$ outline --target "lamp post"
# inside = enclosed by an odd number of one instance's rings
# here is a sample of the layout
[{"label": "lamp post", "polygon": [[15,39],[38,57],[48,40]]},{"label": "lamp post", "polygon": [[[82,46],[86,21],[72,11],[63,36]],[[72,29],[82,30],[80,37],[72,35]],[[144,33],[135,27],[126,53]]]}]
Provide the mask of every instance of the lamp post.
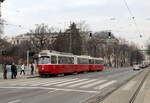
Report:
[{"label": "lamp post", "polygon": [[[2,17],[1,9],[1,5],[4,1],[5,0],[0,0],[0,31],[2,31],[2,25],[3,25],[1,17]],[[1,33],[0,35],[1,37]]]},{"label": "lamp post", "polygon": [[29,74],[29,50],[27,50],[27,70]]},{"label": "lamp post", "polygon": [[3,1],[5,0],[0,0],[0,23],[1,21],[1,3],[5,2]]}]

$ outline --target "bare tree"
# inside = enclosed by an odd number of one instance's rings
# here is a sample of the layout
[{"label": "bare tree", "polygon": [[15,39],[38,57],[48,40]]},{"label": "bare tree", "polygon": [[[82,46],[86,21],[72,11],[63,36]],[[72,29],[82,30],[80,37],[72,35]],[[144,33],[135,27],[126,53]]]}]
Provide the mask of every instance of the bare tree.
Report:
[{"label": "bare tree", "polygon": [[150,44],[148,44],[147,49],[147,54],[150,55]]},{"label": "bare tree", "polygon": [[53,38],[51,37],[56,33],[53,32],[53,28],[49,28],[49,26],[44,24],[39,24],[41,25],[36,25],[36,26],[35,30],[32,30],[27,34],[30,35],[31,39],[31,42],[33,46],[33,50],[34,49],[37,51],[39,51],[43,49],[51,49],[52,47]]},{"label": "bare tree", "polygon": [[6,22],[2,19],[0,19],[0,38],[2,38],[4,31],[4,22]]}]

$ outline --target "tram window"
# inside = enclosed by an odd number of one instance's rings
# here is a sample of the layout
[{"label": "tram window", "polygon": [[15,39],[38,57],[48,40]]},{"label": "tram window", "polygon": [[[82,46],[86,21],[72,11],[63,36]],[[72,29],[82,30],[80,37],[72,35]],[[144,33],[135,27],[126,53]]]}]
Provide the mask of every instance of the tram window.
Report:
[{"label": "tram window", "polygon": [[49,64],[50,62],[50,57],[40,57],[38,63],[39,64]]},{"label": "tram window", "polygon": [[52,55],[51,58],[51,64],[57,64],[57,56]]},{"label": "tram window", "polygon": [[77,58],[77,63],[80,64],[89,64],[89,60],[85,58]]},{"label": "tram window", "polygon": [[59,56],[58,57],[58,64],[63,64],[63,57]]},{"label": "tram window", "polygon": [[94,59],[89,59],[89,64],[94,64]]},{"label": "tram window", "polygon": [[74,58],[72,57],[68,57],[68,64],[74,64]]},{"label": "tram window", "polygon": [[99,63],[104,64],[104,61],[102,60],[99,61],[101,62]]},{"label": "tram window", "polygon": [[58,59],[58,64],[74,64],[74,58],[72,57],[59,56]]},{"label": "tram window", "polygon": [[102,64],[101,61],[102,60],[95,60],[95,64]]}]

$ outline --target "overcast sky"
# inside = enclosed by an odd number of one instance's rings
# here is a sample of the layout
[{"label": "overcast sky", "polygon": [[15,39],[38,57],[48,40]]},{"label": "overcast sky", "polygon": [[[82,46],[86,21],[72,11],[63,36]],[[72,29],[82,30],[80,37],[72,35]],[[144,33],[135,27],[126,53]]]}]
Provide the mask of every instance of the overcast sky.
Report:
[{"label": "overcast sky", "polygon": [[[86,24],[90,25],[89,26],[90,30],[94,31],[111,30],[116,36],[125,38],[130,41],[135,41],[137,44],[138,42],[142,45],[150,36],[150,16],[149,12],[150,8],[150,0],[126,0],[135,18],[137,25],[138,31],[134,25],[133,21],[132,21],[128,10],[126,6],[125,5],[124,0],[26,0],[5,0],[3,4],[2,5],[2,18],[6,20],[6,21],[9,25],[5,26],[5,34],[8,36],[14,36],[20,34],[26,33],[27,32],[31,29],[35,27],[35,24],[45,23],[55,27],[64,29],[65,28],[69,25],[70,21],[80,22],[82,21],[86,21]],[[140,34],[137,32],[140,32],[143,36],[144,37],[140,38]],[[21,27],[18,26],[21,25]]]}]

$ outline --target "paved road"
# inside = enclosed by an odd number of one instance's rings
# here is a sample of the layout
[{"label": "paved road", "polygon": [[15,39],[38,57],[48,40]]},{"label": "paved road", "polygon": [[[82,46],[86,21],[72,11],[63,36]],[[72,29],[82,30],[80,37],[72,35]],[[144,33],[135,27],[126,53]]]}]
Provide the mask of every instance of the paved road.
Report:
[{"label": "paved road", "polygon": [[91,97],[101,93],[103,94],[111,88],[115,87],[118,84],[137,74],[140,71],[134,71],[130,68],[125,68],[127,69],[118,69],[113,71],[109,70],[100,72],[93,72],[66,76],[62,77],[41,78],[22,79],[8,80],[1,80],[0,83],[0,103],[80,103],[86,100]]},{"label": "paved road", "polygon": [[[126,84],[120,88],[116,91],[112,93],[112,94],[102,101],[100,102],[103,103],[120,103],[121,100],[121,103],[134,103],[132,102],[137,103],[150,103],[149,100],[150,100],[149,97],[149,89],[148,89],[150,85],[149,83],[150,81],[149,82],[150,78],[149,80],[150,75],[149,72],[149,68],[144,70],[142,71],[144,72],[142,72],[134,78],[132,79]],[[146,94],[147,92],[148,90],[148,95]],[[148,97],[145,96],[147,95]]]}]

